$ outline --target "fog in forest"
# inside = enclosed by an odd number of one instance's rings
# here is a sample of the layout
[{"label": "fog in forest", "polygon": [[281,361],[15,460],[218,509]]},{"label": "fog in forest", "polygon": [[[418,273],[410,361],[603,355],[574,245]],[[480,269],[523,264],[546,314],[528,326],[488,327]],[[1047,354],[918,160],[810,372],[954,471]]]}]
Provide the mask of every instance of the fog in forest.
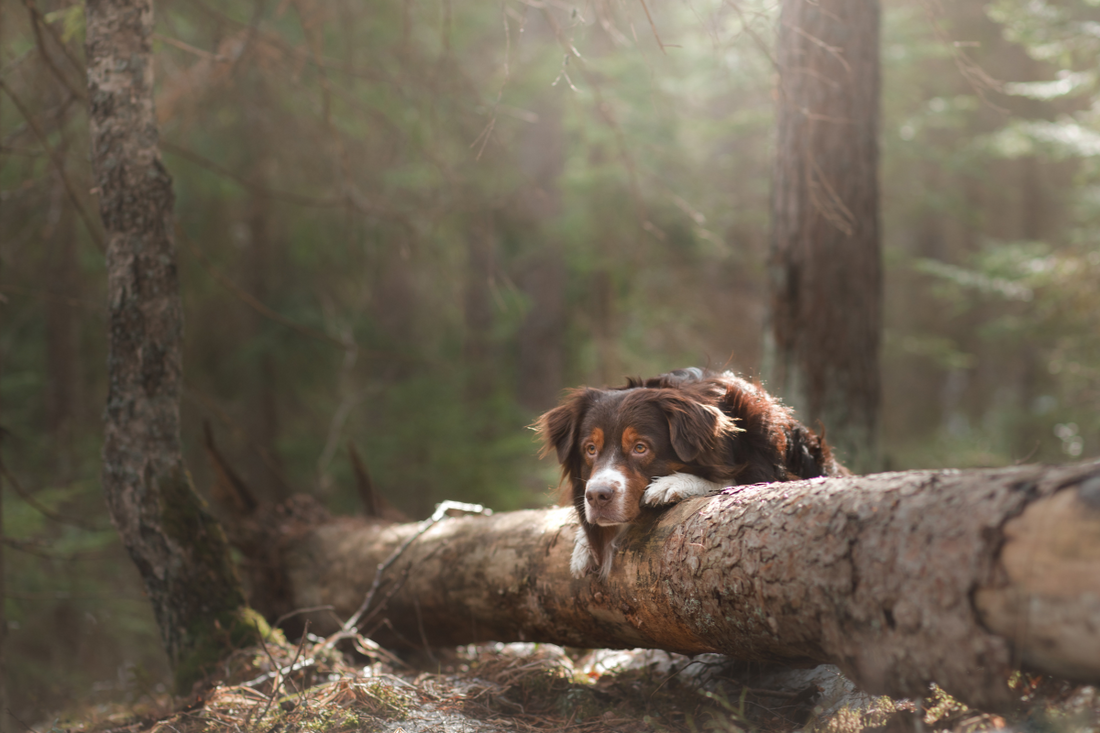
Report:
[{"label": "fog in forest", "polygon": [[[778,3],[760,0],[415,2],[165,0],[157,3],[154,45],[160,151],[175,188],[176,248],[185,306],[183,436],[187,466],[204,495],[214,479],[202,445],[205,423],[229,462],[264,502],[308,491],[339,513],[357,511],[349,442],[358,449],[380,494],[410,516],[423,518],[442,499],[480,502],[502,511],[555,502],[558,465],[540,459],[530,426],[569,386],[615,384],[689,365],[733,370],[768,384],[765,363],[776,136]],[[888,0],[882,7],[879,178],[883,275],[879,470],[992,466],[1085,459],[1100,454],[1100,12],[1095,2]],[[110,524],[99,484],[107,380],[104,246],[89,158],[83,3],[1,0],[0,21],[0,390],[9,694],[14,710],[29,717],[75,702],[141,698],[167,679],[157,632],[137,574]]]}]

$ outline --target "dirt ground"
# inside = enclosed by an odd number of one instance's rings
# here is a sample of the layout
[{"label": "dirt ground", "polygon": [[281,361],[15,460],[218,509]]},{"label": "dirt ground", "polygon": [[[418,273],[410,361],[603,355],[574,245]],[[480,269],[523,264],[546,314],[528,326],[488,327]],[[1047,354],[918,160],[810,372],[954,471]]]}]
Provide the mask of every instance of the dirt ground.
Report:
[{"label": "dirt ground", "polygon": [[896,700],[862,694],[832,666],[801,670],[750,668],[714,655],[690,658],[652,650],[579,650],[533,644],[485,645],[421,652],[400,659],[363,638],[342,641],[340,650],[314,636],[298,646],[275,641],[236,653],[188,698],[152,697],[126,709],[101,707],[35,726],[38,731],[97,733],[352,733],[480,733],[561,731],[568,733],[657,731],[775,733],[858,733],[864,731],[957,731],[961,733],[994,730],[1100,733],[1100,694],[1095,688],[1021,674],[1014,683],[1020,694],[1019,710],[1006,717],[970,710],[933,686],[924,700]]}]

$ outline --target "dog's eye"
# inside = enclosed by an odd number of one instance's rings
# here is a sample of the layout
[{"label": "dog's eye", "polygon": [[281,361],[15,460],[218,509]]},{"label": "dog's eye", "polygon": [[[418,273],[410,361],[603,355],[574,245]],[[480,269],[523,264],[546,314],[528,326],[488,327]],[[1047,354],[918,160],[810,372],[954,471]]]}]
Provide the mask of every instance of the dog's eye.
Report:
[{"label": "dog's eye", "polygon": [[585,453],[588,457],[595,457],[597,453],[597,448],[594,443],[590,443],[585,445],[584,449]]},{"label": "dog's eye", "polygon": [[641,455],[645,454],[648,450],[647,444],[639,443],[635,444],[633,448],[633,453],[637,455]]}]

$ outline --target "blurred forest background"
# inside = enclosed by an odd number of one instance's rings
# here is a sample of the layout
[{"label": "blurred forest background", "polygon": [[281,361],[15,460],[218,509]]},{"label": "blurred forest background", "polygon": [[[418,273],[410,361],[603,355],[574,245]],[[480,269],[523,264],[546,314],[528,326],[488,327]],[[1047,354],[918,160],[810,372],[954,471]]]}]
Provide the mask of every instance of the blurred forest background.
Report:
[{"label": "blurred forest background", "polygon": [[[567,387],[699,364],[760,374],[773,158],[777,2],[764,0],[602,1],[572,4],[550,0],[353,2],[349,0],[165,0],[156,4],[157,109],[164,160],[175,181],[178,250],[186,309],[184,443],[198,489],[210,485],[201,427],[208,420],[225,455],[267,501],[308,490],[344,513],[356,507],[346,441],[356,444],[384,496],[414,517],[444,498],[479,501],[501,510],[549,503],[558,467],[538,458],[529,425]],[[964,467],[1075,459],[1100,454],[1100,0],[886,0],[883,10],[882,194],[885,276],[883,468]],[[0,348],[9,694],[16,715],[160,690],[166,673],[154,620],[138,577],[109,523],[99,488],[102,409],[106,391],[104,260],[89,161],[82,5],[62,0],[1,0],[0,5]]]}]

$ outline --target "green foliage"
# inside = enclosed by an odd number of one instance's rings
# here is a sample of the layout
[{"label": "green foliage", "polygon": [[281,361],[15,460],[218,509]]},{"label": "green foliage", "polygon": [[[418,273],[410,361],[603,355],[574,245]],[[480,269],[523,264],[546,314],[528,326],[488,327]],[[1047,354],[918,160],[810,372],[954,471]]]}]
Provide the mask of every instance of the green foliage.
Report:
[{"label": "green foliage", "polygon": [[[311,490],[340,512],[358,508],[343,445],[356,443],[382,495],[412,516],[425,516],[442,498],[473,500],[500,510],[547,503],[558,469],[538,459],[529,426],[563,388],[697,364],[756,372],[765,317],[773,139],[775,2],[646,3],[654,26],[640,4],[601,3],[546,10],[515,0],[494,4],[169,2],[158,2],[155,46],[160,140],[177,195],[178,257],[186,304],[184,437],[188,466],[201,492],[212,480],[201,447],[202,421],[210,421],[222,451],[263,501]],[[882,172],[887,329],[884,350],[885,449],[894,468],[1063,460],[1100,454],[1100,295],[1100,184],[1096,4],[1003,0],[942,5],[904,0],[884,6]],[[6,464],[57,522],[5,489],[5,536],[21,543],[7,558],[15,700],[27,700],[23,714],[58,706],[77,689],[141,690],[135,678],[164,679],[155,628],[133,571],[110,531],[97,486],[105,378],[103,258],[69,192],[97,227],[88,158],[82,63],[83,6],[39,0],[39,34],[22,4],[3,0],[2,78],[44,132],[42,142],[6,95],[0,105],[0,282],[3,316],[0,392]]]},{"label": "green foliage", "polygon": [[[894,465],[986,465],[1028,460],[1060,461],[1095,454],[1100,448],[1100,383],[1095,377],[1098,300],[1094,289],[1100,245],[1095,236],[1100,211],[1095,204],[1100,135],[1096,115],[1095,36],[1087,31],[1098,18],[1092,6],[1006,0],[987,5],[984,18],[964,11],[937,18],[940,36],[911,24],[916,7],[888,10],[885,37],[903,33],[905,46],[886,45],[884,132],[889,311],[885,355],[887,445]],[[950,39],[966,40],[966,52],[948,52]],[[905,398],[902,391],[927,394],[924,404]]]},{"label": "green foliage", "polygon": [[80,4],[76,4],[44,14],[44,19],[47,24],[59,23],[61,27],[60,40],[66,44],[75,39],[83,41],[85,26],[85,19],[84,6]]}]

